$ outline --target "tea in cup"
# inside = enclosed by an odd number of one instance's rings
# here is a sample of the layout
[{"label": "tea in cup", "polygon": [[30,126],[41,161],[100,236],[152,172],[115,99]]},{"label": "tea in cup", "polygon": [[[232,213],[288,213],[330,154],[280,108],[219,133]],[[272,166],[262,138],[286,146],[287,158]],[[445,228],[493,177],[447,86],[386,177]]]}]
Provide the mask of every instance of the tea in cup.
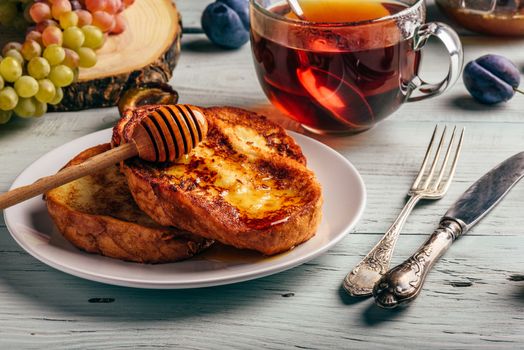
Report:
[{"label": "tea in cup", "polygon": [[[256,71],[263,90],[274,105],[300,123],[308,130],[318,133],[352,133],[366,130],[393,113],[405,102],[420,100],[441,93],[456,81],[462,69],[463,55],[460,40],[455,32],[443,23],[425,23],[425,5],[423,0],[384,1],[328,0],[299,0],[305,18],[298,18],[291,10],[286,0],[251,0],[251,42]],[[446,78],[438,84],[430,84],[421,80],[418,75],[421,58],[421,50],[429,36],[435,36],[442,40],[449,52],[450,66]]]}]

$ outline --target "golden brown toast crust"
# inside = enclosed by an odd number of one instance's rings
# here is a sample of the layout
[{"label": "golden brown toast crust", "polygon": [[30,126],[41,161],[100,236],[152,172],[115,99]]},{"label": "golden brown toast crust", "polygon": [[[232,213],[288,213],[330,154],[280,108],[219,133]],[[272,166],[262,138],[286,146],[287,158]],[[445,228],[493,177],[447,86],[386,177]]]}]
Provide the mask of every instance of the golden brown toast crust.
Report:
[{"label": "golden brown toast crust", "polygon": [[[118,259],[143,263],[160,263],[178,261],[191,257],[211,244],[211,241],[175,228],[161,226],[152,220],[136,206],[129,190],[124,176],[116,165],[99,173],[88,176],[48,192],[45,197],[48,210],[57,227],[64,237],[77,247],[91,253],[95,253]],[[78,164],[93,156],[110,149],[110,144],[103,144],[86,150],[75,157],[65,167]]]},{"label": "golden brown toast crust", "polygon": [[[227,107],[214,107],[212,108],[201,108],[205,113],[211,116],[208,121],[222,129],[232,126],[243,126],[255,130],[258,134],[263,136],[267,144],[271,151],[278,154],[295,160],[306,165],[306,160],[300,148],[292,138],[288,136],[284,129],[269,120],[264,116],[245,110],[239,108]],[[124,142],[130,142],[135,126],[139,123],[141,119],[146,117],[147,110],[147,106],[143,106],[143,114],[137,117],[132,110],[125,111],[122,117],[113,130],[112,145],[118,145]],[[213,131],[209,129],[209,134]]]},{"label": "golden brown toast crust", "polygon": [[[208,120],[209,128],[207,138],[187,156],[172,164],[155,164],[142,161],[137,158],[124,162],[122,169],[126,176],[132,193],[140,208],[160,224],[177,226],[196,234],[240,248],[252,249],[270,255],[288,250],[312,237],[320,223],[322,198],[320,186],[313,173],[305,167],[306,161],[299,146],[283,129],[262,116],[244,110],[228,107],[216,107],[203,110]],[[113,143],[118,144],[132,129],[132,123],[125,125],[130,120],[125,117],[115,128]]]}]

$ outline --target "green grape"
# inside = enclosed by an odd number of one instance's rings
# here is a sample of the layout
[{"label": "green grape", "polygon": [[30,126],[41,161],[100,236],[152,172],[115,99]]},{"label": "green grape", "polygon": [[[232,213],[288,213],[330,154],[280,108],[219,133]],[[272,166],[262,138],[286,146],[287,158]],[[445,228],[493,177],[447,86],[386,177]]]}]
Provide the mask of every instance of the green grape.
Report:
[{"label": "green grape", "polygon": [[11,118],[13,113],[12,111],[6,111],[0,110],[0,124],[4,124],[8,122]]},{"label": "green grape", "polygon": [[104,33],[97,27],[93,25],[86,25],[82,27],[82,32],[84,33],[85,39],[83,46],[94,49],[98,49],[98,48],[102,47],[105,41]]},{"label": "green grape", "polygon": [[62,45],[63,41],[63,33],[61,29],[52,25],[49,25],[43,30],[42,35],[42,42],[45,47],[47,47],[54,44],[58,45]]},{"label": "green grape", "polygon": [[55,44],[47,47],[44,51],[43,56],[48,62],[51,66],[54,66],[59,64],[62,63],[65,58],[65,53],[64,48]]},{"label": "green grape", "polygon": [[59,65],[51,68],[50,74],[48,76],[55,86],[60,87],[64,87],[69,85],[73,82],[74,78],[74,73],[72,69],[65,65]]},{"label": "green grape", "polygon": [[21,44],[17,42],[8,42],[7,45],[6,43],[2,49],[2,55],[4,55],[5,56],[8,51],[12,49],[14,49],[18,51],[21,51],[22,44]]},{"label": "green grape", "polygon": [[51,11],[53,18],[58,19],[59,19],[62,14],[65,13],[72,11],[72,6],[69,0],[51,0],[52,4]]},{"label": "green grape", "polygon": [[51,67],[46,59],[41,57],[36,57],[31,59],[27,66],[27,70],[29,74],[30,75],[36,79],[42,79],[46,77],[50,72]]},{"label": "green grape", "polygon": [[80,59],[78,53],[73,50],[66,48],[65,47],[66,56],[62,64],[74,69],[79,67],[79,61]]},{"label": "green grape", "polygon": [[57,89],[56,87],[56,93],[54,98],[48,104],[55,105],[59,104],[62,100],[64,95],[63,96],[63,92],[62,88],[58,87]]},{"label": "green grape", "polygon": [[26,40],[22,46],[21,53],[24,58],[28,61],[35,57],[39,57],[42,53],[42,48],[40,44],[34,40]]},{"label": "green grape", "polygon": [[41,33],[35,29],[31,28],[32,29],[28,29],[25,40],[32,40],[36,41],[39,45],[42,45],[43,44],[42,39],[42,33]]},{"label": "green grape", "polygon": [[76,13],[72,11],[71,12],[67,12],[62,14],[59,19],[60,26],[64,29],[71,27],[77,26],[79,19],[77,13]]},{"label": "green grape", "polygon": [[31,98],[20,98],[14,110],[15,114],[23,118],[30,118],[34,116],[36,111],[36,106],[33,99]]},{"label": "green grape", "polygon": [[43,79],[38,81],[39,89],[36,95],[35,96],[38,101],[44,103],[48,103],[52,101],[55,97],[56,93],[56,89],[53,83],[48,79]]},{"label": "green grape", "polygon": [[22,66],[15,58],[11,57],[4,57],[0,63],[0,73],[3,77],[5,81],[9,82],[13,82],[17,80],[22,74]]},{"label": "green grape", "polygon": [[80,9],[73,11],[77,14],[78,18],[78,22],[77,26],[82,27],[86,25],[90,25],[92,22],[92,17],[91,12],[90,12],[86,10]]},{"label": "green grape", "polygon": [[29,6],[29,14],[32,20],[36,23],[38,23],[51,19],[51,9],[49,5],[47,3],[43,2],[39,2],[33,4]]},{"label": "green grape", "polygon": [[105,33],[113,32],[112,31],[116,25],[115,16],[112,14],[103,10],[95,11],[92,14],[92,24],[98,27]]},{"label": "green grape", "polygon": [[7,86],[0,90],[0,109],[6,111],[11,110],[15,108],[17,104],[19,99],[17,94],[14,88],[10,86]]},{"label": "green grape", "polygon": [[40,117],[44,115],[47,111],[47,103],[43,103],[33,98],[34,99],[32,99],[35,106],[35,110],[34,117]]},{"label": "green grape", "polygon": [[21,53],[18,51],[14,49],[11,49],[7,51],[5,55],[7,57],[11,57],[15,59],[22,65],[24,64],[24,59]]},{"label": "green grape", "polygon": [[79,63],[80,67],[87,68],[89,68],[95,66],[97,62],[97,56],[94,50],[90,48],[84,47],[77,49],[77,53],[79,56]]},{"label": "green grape", "polygon": [[71,49],[75,50],[79,48],[84,44],[85,38],[84,32],[79,28],[77,27],[70,27],[66,29],[65,29],[63,33],[63,46]]},{"label": "green grape", "polygon": [[34,96],[38,92],[39,88],[39,86],[37,80],[30,76],[24,75],[17,80],[14,85],[15,90],[20,97],[27,98]]},{"label": "green grape", "polygon": [[5,84],[5,82],[2,76],[0,74],[0,90],[4,88]]}]

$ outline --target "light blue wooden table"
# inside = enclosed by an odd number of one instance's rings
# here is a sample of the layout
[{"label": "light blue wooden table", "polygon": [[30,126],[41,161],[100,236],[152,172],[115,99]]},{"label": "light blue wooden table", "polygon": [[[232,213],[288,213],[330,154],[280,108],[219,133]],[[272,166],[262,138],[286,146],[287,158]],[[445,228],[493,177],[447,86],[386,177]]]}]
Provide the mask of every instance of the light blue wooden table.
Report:
[{"label": "light blue wooden table", "polygon": [[[103,348],[117,349],[168,348],[200,349],[271,348],[301,349],[366,348],[523,348],[524,341],[524,184],[517,186],[495,210],[466,236],[458,241],[431,272],[421,295],[410,307],[402,310],[385,311],[377,308],[370,299],[352,299],[341,290],[341,279],[376,242],[398,213],[405,201],[405,194],[415,175],[429,136],[437,122],[467,126],[467,138],[454,183],[445,199],[417,207],[407,223],[398,244],[393,263],[399,263],[425,240],[449,205],[476,179],[500,161],[524,149],[524,96],[517,96],[510,103],[488,108],[471,101],[460,80],[449,93],[434,99],[405,106],[392,117],[370,131],[351,137],[316,137],[348,158],[361,172],[368,190],[368,204],[363,217],[353,232],[326,254],[297,268],[258,280],[213,288],[170,291],[143,290],[111,286],[76,278],[48,267],[27,254],[11,238],[1,218],[0,227],[0,348],[66,349]],[[182,55],[172,80],[181,97],[180,102],[204,105],[233,105],[267,113],[280,122],[285,120],[267,101],[257,82],[248,45],[236,51],[223,51],[215,48],[201,35],[187,35],[183,38]],[[70,140],[112,126],[119,116],[115,108],[80,112],[49,114],[35,121],[17,120],[0,128],[0,191],[5,191],[23,169],[45,153]],[[489,53],[505,54],[524,69],[524,41],[481,37],[466,33],[462,36],[467,60]],[[437,44],[432,42],[423,62],[425,78],[437,80],[447,64]],[[180,0],[178,5],[187,26],[198,26],[200,13],[208,1]],[[429,19],[442,19],[436,8],[429,2]],[[284,122],[288,128],[299,130],[294,123]]]}]

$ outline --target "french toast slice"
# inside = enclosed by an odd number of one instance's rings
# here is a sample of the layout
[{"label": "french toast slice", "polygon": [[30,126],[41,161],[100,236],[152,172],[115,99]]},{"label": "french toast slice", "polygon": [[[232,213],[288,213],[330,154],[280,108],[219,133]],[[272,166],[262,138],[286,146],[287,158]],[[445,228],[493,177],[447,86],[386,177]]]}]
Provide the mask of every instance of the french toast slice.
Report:
[{"label": "french toast slice", "polygon": [[[248,111],[230,107],[202,108],[209,127],[207,137],[187,155],[173,163],[155,164],[135,158],[123,162],[122,169],[127,178],[130,189],[139,207],[159,224],[176,226],[196,234],[234,247],[255,250],[270,256],[288,250],[313,237],[320,222],[322,199],[321,188],[314,175],[306,166],[306,160],[300,148],[284,129],[262,116]],[[114,129],[113,140],[114,145],[130,141],[134,124],[144,116],[128,110]]]},{"label": "french toast slice", "polygon": [[[49,213],[62,235],[74,245],[85,251],[123,260],[144,263],[161,263],[179,261],[190,257],[211,245],[212,241],[172,227],[162,227],[141,211],[135,203],[127,185],[125,176],[121,174],[117,164],[98,173],[84,177],[47,192],[44,196]],[[72,159],[66,166],[76,165],[111,148],[109,143],[89,148]]]}]

